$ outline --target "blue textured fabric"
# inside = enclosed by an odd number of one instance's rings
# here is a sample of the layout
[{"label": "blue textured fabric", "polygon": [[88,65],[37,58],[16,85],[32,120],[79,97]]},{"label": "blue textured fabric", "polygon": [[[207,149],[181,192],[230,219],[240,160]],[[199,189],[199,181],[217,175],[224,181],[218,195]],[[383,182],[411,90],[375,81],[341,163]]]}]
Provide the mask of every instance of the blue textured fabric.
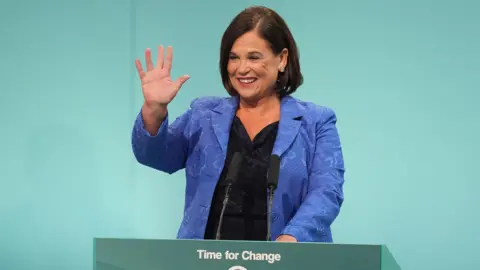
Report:
[{"label": "blue textured fabric", "polygon": [[[273,204],[272,217],[272,240],[283,234],[292,235],[300,242],[332,242],[331,224],[338,216],[343,200],[344,164],[340,141],[336,126],[336,115],[332,109],[287,96],[281,100],[281,113],[278,133],[272,153],[281,157],[281,166],[279,180]],[[132,144],[134,155],[140,164],[171,174],[185,168],[186,184],[184,215],[177,235],[178,239],[203,239],[209,213],[213,193],[223,167],[225,160],[231,124],[238,105],[238,97],[203,97],[194,100],[187,111],[170,124],[168,115],[156,134],[150,134],[145,130],[141,113],[137,114],[132,133]]]}]

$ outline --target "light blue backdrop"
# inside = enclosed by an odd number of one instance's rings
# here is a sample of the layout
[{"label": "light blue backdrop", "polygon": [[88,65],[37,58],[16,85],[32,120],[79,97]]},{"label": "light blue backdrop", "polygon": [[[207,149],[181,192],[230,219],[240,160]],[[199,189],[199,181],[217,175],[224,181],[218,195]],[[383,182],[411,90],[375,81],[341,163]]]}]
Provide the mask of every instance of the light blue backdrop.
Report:
[{"label": "light blue backdrop", "polygon": [[184,189],[183,171],[171,177],[136,164],[130,148],[130,134],[134,117],[140,108],[142,97],[134,67],[134,57],[142,57],[145,47],[155,48],[160,43],[175,46],[174,77],[187,73],[192,76],[171,106],[171,114],[176,117],[187,108],[191,99],[205,95],[226,95],[221,85],[217,66],[220,37],[231,18],[243,8],[252,4],[268,4],[286,18],[299,44],[305,84],[295,96],[334,108],[338,115],[347,169],[344,207],[334,227],[336,241],[342,243],[386,243],[405,270],[479,269],[480,218],[479,179],[477,172],[479,158],[480,42],[480,2],[451,0],[365,1],[234,1],[86,0],[80,1],[22,0],[0,2],[0,143],[0,269],[85,270],[92,268],[92,237],[174,238],[180,221]]}]

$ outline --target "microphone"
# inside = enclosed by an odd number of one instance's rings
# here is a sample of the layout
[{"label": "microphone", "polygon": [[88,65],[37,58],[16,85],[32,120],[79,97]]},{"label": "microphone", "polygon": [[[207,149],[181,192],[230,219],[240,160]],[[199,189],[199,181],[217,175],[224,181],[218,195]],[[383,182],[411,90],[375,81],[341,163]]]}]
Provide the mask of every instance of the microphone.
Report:
[{"label": "microphone", "polygon": [[267,236],[266,240],[271,242],[271,216],[273,201],[274,193],[277,187],[278,183],[279,174],[280,168],[280,157],[277,155],[272,155],[270,158],[269,168],[267,176],[267,187],[269,192],[268,196],[267,217]]},{"label": "microphone", "polygon": [[235,152],[231,161],[228,168],[228,171],[226,176],[226,180],[227,184],[224,197],[222,208],[220,215],[216,233],[216,240],[220,240],[222,223],[223,223],[223,218],[226,207],[229,199],[231,188],[233,184],[237,180],[240,168],[241,168],[241,164],[243,161],[244,155],[239,152]]}]

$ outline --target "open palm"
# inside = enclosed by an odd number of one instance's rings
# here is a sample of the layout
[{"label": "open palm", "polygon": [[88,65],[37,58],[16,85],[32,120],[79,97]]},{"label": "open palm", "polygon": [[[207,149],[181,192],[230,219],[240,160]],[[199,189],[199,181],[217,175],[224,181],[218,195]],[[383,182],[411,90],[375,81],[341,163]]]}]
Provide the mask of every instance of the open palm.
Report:
[{"label": "open palm", "polygon": [[167,53],[164,60],[164,48],[162,44],[158,48],[157,66],[155,68],[152,62],[151,51],[149,48],[145,52],[146,67],[147,71],[145,72],[139,59],[136,59],[135,63],[141,82],[142,90],[146,105],[151,108],[160,107],[166,107],[174,98],[184,83],[190,78],[188,75],[184,75],[173,81],[170,76],[173,56],[172,47],[167,47]]}]

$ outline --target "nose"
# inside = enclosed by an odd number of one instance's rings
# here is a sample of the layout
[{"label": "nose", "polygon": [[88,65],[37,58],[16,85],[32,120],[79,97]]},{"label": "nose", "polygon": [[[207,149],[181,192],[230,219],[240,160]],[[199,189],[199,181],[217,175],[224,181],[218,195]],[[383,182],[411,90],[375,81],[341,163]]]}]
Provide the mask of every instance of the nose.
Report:
[{"label": "nose", "polygon": [[244,60],[242,60],[242,62],[241,60],[237,71],[242,75],[243,75],[247,74],[250,70],[250,68],[248,64],[248,61]]}]

